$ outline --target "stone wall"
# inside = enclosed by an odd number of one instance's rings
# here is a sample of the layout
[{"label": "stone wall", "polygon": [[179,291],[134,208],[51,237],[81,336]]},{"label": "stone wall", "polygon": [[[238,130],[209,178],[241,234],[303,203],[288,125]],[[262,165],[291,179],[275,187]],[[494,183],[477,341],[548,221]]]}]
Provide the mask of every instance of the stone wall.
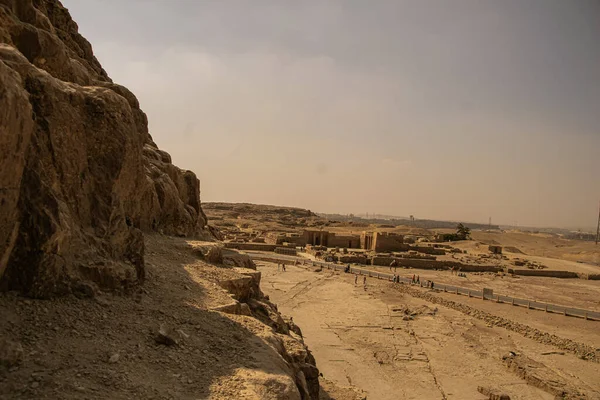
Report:
[{"label": "stone wall", "polygon": [[360,248],[367,250],[371,250],[377,252],[384,252],[407,251],[410,247],[404,243],[403,236],[391,233],[379,232],[363,232],[360,236]]},{"label": "stone wall", "polygon": [[507,272],[514,274],[514,275],[529,276],[552,277],[557,278],[579,278],[579,275],[577,273],[569,271],[543,270],[521,269],[513,269],[509,268]]},{"label": "stone wall", "polygon": [[337,261],[346,264],[346,263],[359,264],[366,265],[368,260],[366,256],[356,255],[339,255],[335,257],[336,262]]},{"label": "stone wall", "polygon": [[229,242],[225,242],[224,245],[226,248],[242,250],[259,251],[267,251],[272,252],[279,246],[275,244],[259,243],[243,243]]},{"label": "stone wall", "polygon": [[397,235],[389,233],[375,232],[373,235],[373,246],[372,250],[379,252],[407,251],[408,246],[404,244],[402,235]]},{"label": "stone wall", "polygon": [[329,247],[350,248],[356,248],[356,249],[360,248],[360,235],[340,235],[333,233],[329,233],[328,244]]},{"label": "stone wall", "polygon": [[453,261],[424,260],[414,259],[409,259],[394,257],[382,257],[378,256],[371,259],[371,265],[378,266],[389,266],[392,261],[396,260],[398,264],[398,267],[421,269],[444,269],[459,268],[464,272],[495,272],[502,271],[502,268],[491,265],[471,265]]},{"label": "stone wall", "polygon": [[444,255],[447,253],[444,249],[432,247],[433,246],[411,246],[409,250],[413,250],[424,254],[435,255]]},{"label": "stone wall", "polygon": [[297,254],[297,250],[294,248],[278,247],[273,251],[277,254],[288,255],[292,256],[296,256]]}]

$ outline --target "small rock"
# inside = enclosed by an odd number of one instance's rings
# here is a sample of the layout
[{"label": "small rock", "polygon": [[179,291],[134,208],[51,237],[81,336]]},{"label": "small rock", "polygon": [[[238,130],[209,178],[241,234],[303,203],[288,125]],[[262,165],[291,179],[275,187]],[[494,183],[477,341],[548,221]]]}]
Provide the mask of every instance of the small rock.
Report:
[{"label": "small rock", "polygon": [[120,357],[119,353],[114,353],[109,359],[109,363],[113,363],[113,364],[118,362],[120,358]]},{"label": "small rock", "polygon": [[184,332],[185,331],[179,330],[177,331],[182,339],[188,339],[189,337],[189,335]]},{"label": "small rock", "polygon": [[155,335],[155,340],[157,343],[169,346],[177,345],[178,343],[177,339],[175,337],[165,324],[161,324],[158,332],[156,336]]},{"label": "small rock", "polygon": [[22,362],[24,352],[22,347],[20,343],[4,339],[0,339],[0,365],[4,365],[12,369]]},{"label": "small rock", "polygon": [[31,384],[31,388],[33,388],[34,389],[39,387],[40,385],[40,383],[36,381]]}]

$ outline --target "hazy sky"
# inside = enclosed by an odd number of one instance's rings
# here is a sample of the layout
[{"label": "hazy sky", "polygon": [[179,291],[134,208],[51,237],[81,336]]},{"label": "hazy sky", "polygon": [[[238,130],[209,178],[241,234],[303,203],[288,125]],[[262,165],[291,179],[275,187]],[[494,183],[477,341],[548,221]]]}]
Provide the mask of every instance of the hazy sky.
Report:
[{"label": "hazy sky", "polygon": [[595,226],[600,194],[600,4],[597,0],[415,0],[273,1],[255,0],[63,0],[111,78],[133,90],[149,117],[151,134],[160,147],[170,152],[176,165],[196,172],[201,181],[202,201],[248,202],[298,206],[321,212],[370,212],[486,223],[490,215],[494,222],[507,224],[582,227]]}]

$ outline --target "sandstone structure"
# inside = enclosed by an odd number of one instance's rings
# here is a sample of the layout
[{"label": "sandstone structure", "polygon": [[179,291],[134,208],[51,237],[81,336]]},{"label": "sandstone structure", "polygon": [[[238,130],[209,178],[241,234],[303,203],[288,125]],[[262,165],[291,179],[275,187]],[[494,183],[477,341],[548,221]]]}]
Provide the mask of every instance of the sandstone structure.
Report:
[{"label": "sandstone structure", "polygon": [[117,289],[138,283],[145,278],[143,231],[154,231],[183,236],[209,235],[206,218],[201,208],[199,182],[194,173],[176,168],[167,153],[159,149],[148,132],[147,119],[136,98],[129,90],[112,82],[93,54],[91,45],[78,32],[78,26],[58,0],[0,0],[0,287],[4,290],[20,290],[32,296],[42,297],[75,290],[87,293],[96,285]]}]

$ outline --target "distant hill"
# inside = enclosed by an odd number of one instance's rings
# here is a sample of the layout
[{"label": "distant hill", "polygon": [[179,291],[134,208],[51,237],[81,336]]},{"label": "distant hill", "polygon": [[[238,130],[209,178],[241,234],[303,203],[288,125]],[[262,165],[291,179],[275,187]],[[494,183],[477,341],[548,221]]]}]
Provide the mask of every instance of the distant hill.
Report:
[{"label": "distant hill", "polygon": [[[330,220],[367,224],[401,226],[409,226],[417,228],[430,229],[454,229],[460,221],[444,221],[424,219],[419,219],[411,220],[407,218],[365,218],[353,215],[332,214],[316,213],[321,217]],[[489,229],[490,225],[477,223],[463,222],[464,225],[472,229]],[[499,229],[499,225],[491,225],[491,230],[492,229]]]},{"label": "distant hill", "polygon": [[245,203],[235,203],[209,202],[203,204],[203,209],[211,225],[218,228],[223,232],[235,232],[240,230],[253,230],[266,232],[268,231],[291,232],[304,228],[324,226],[327,221],[309,210],[300,208],[292,207],[268,205],[261,205]]},{"label": "distant hill", "polygon": [[317,217],[317,215],[310,210],[294,207],[267,205],[244,203],[207,202],[202,204],[208,209],[215,210],[228,211],[242,213],[264,213],[287,214],[299,217]]}]

